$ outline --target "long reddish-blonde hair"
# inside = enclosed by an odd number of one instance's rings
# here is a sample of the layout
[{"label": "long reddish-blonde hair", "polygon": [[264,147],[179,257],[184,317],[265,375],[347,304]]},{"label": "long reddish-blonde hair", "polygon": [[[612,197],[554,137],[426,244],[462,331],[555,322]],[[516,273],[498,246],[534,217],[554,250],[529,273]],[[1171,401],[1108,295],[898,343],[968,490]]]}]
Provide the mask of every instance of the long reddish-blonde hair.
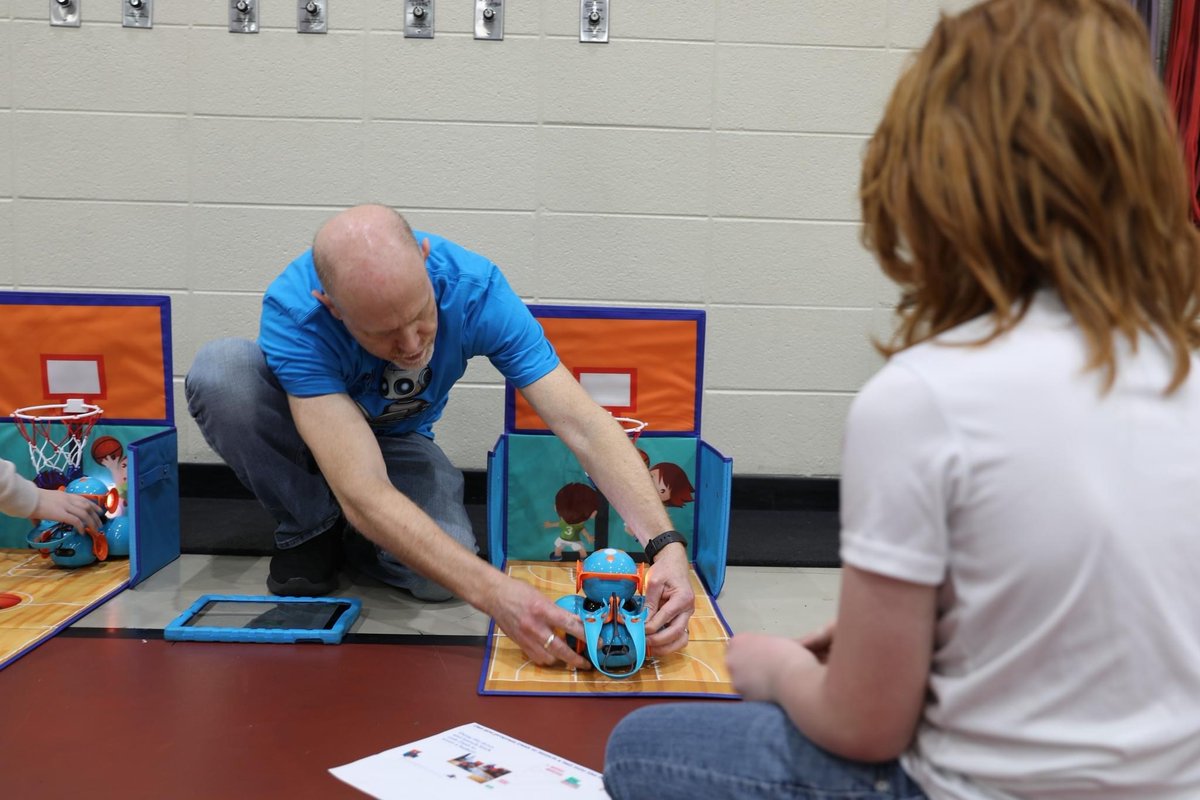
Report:
[{"label": "long reddish-blonde hair", "polygon": [[1114,341],[1121,334],[1136,346],[1139,331],[1154,331],[1174,353],[1174,373],[1165,391],[1172,392],[1188,377],[1191,353],[1200,343],[1200,237],[1189,218],[1190,183],[1172,115],[1151,64],[1146,30],[1128,0],[990,0],[953,17],[942,17],[929,40],[897,84],[865,156],[861,184],[863,240],[901,290],[897,333],[879,349],[888,356],[981,315],[991,314],[995,325],[983,344],[1018,323],[1039,287],[1054,287],[1085,336],[1089,350],[1088,369],[1103,369],[1110,386],[1116,371]]}]

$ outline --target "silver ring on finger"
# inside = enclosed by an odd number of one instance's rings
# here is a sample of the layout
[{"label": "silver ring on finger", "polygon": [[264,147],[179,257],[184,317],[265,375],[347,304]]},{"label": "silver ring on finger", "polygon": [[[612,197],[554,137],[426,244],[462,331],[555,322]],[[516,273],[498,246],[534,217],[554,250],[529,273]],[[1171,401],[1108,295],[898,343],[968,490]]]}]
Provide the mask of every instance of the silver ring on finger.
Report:
[{"label": "silver ring on finger", "polygon": [[543,649],[548,649],[553,642],[556,637],[552,631],[546,641],[542,644]]}]

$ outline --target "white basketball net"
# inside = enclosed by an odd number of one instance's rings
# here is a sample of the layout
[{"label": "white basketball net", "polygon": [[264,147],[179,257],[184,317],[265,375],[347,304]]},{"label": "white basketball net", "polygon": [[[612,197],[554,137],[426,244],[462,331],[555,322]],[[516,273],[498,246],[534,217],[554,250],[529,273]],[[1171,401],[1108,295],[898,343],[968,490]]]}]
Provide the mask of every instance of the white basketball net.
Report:
[{"label": "white basketball net", "polygon": [[78,469],[81,464],[83,451],[91,430],[102,415],[100,407],[73,400],[64,404],[27,407],[14,411],[13,415],[21,435],[28,443],[31,462],[38,474],[52,468],[67,475],[69,468]]}]

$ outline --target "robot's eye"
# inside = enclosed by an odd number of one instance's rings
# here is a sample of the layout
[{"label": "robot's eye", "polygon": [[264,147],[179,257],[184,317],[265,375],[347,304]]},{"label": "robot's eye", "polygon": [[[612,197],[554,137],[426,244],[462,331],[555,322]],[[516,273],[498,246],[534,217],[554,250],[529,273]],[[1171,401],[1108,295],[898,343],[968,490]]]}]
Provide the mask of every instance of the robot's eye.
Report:
[{"label": "robot's eye", "polygon": [[413,390],[415,385],[412,379],[408,378],[401,378],[395,384],[395,392],[401,395],[409,395]]},{"label": "robot's eye", "polygon": [[418,379],[420,385],[424,386],[428,385],[431,379],[431,367],[426,366],[420,374]]}]

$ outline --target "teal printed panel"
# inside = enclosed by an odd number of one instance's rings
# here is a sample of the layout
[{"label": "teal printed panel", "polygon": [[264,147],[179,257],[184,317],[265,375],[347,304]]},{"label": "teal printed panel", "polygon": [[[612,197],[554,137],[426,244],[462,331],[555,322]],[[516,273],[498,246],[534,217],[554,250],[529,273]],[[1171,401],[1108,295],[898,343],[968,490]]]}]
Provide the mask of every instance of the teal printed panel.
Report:
[{"label": "teal printed panel", "polygon": [[[123,501],[114,516],[125,515],[128,496],[127,468],[130,444],[157,433],[173,429],[161,426],[130,425],[124,426],[101,424],[90,433],[80,466],[84,475],[98,479],[110,488],[116,486],[121,494]],[[31,480],[36,476],[26,442],[21,436],[15,423],[0,424],[0,457],[13,462],[17,467],[17,473]],[[0,548],[27,548],[26,537],[33,525],[27,520],[0,515]]]},{"label": "teal printed panel", "polygon": [[[507,440],[507,555],[509,559],[547,561],[555,551],[561,530],[556,502],[560,491],[572,484],[583,487],[577,492],[586,501],[589,488],[598,501],[599,495],[576,458],[557,437],[548,435],[508,434]],[[575,504],[584,517],[579,523],[587,535],[578,535],[579,545],[589,553],[595,549],[586,539],[596,535],[596,520],[575,496]]]},{"label": "teal printed panel", "polygon": [[[664,506],[673,528],[683,534],[688,542],[689,559],[694,557],[693,540],[696,523],[696,499],[697,495],[696,464],[698,439],[694,437],[672,437],[652,438],[643,436],[638,440],[637,445]],[[641,553],[643,548],[627,529],[624,521],[614,508],[610,513],[608,529],[608,545],[632,553]]]},{"label": "teal printed panel", "polygon": [[[633,553],[642,553],[642,547],[627,529],[618,511],[607,504],[570,450],[556,436],[531,434],[509,434],[505,437],[507,445],[506,520],[506,554],[508,559],[547,561],[560,557],[570,558],[571,550],[585,555],[595,551],[598,537],[601,543]],[[641,438],[637,444],[654,485],[658,488],[672,526],[687,538],[690,552],[696,524],[696,466],[698,439],[694,437]]]}]

